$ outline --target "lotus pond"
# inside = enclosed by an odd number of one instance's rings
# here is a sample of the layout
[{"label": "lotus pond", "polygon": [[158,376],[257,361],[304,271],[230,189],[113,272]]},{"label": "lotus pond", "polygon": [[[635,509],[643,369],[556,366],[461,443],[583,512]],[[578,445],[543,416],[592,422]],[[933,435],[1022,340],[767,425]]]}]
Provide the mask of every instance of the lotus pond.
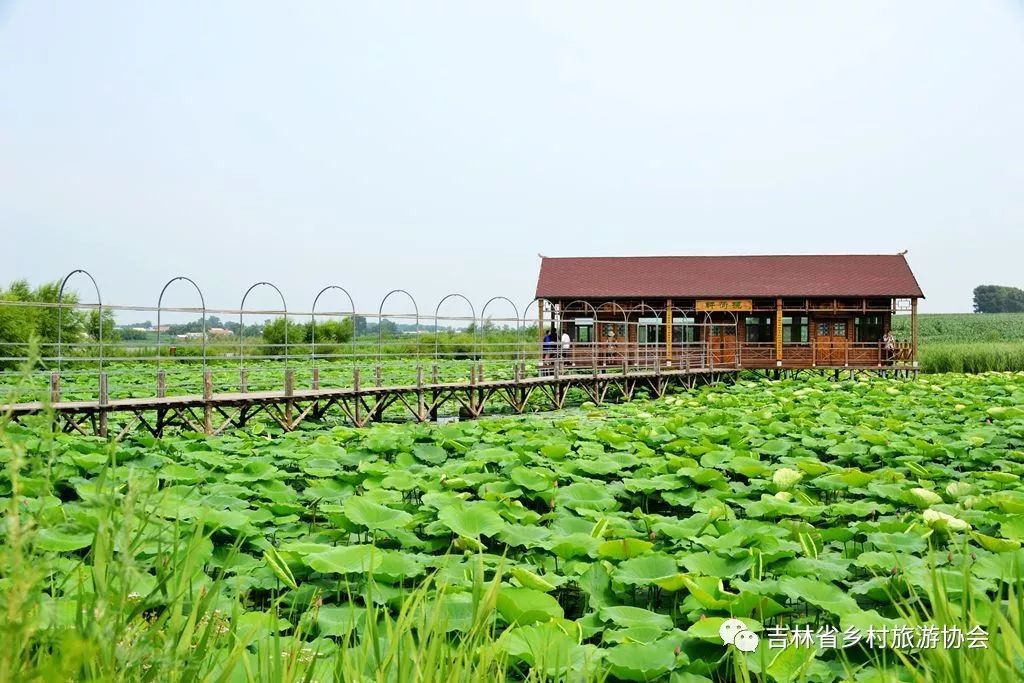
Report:
[{"label": "lotus pond", "polygon": [[[1024,374],[941,375],[913,382],[743,381],[647,401],[547,415],[434,425],[379,425],[363,430],[334,426],[283,434],[263,425],[215,439],[193,434],[112,444],[20,425],[2,427],[0,501],[6,509],[0,580],[0,678],[159,680],[604,680],[696,682],[710,680],[1018,680],[1024,676],[1020,591],[1024,556]],[[857,631],[951,625],[985,630],[987,647],[953,649],[788,642],[772,649],[768,637],[782,629]],[[723,643],[719,629],[731,617],[761,638],[751,653]]]}]

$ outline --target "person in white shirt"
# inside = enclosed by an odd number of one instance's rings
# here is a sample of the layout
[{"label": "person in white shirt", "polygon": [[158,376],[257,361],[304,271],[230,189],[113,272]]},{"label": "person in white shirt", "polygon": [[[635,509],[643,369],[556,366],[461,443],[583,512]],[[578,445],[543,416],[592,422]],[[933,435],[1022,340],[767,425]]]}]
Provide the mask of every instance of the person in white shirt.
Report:
[{"label": "person in white shirt", "polygon": [[563,359],[568,359],[571,345],[571,338],[567,332],[563,332],[561,339],[561,351]]}]

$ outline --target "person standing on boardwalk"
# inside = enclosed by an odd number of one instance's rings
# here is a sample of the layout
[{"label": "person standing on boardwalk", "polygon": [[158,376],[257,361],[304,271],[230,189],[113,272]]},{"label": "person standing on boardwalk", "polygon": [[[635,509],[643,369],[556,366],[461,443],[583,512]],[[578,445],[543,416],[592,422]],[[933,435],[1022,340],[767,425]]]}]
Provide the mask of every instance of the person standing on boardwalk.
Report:
[{"label": "person standing on boardwalk", "polygon": [[550,371],[546,367],[553,358],[556,347],[556,344],[553,330],[549,330],[543,338],[542,347],[542,366],[545,366],[545,373]]},{"label": "person standing on boardwalk", "polygon": [[895,360],[895,340],[890,328],[886,328],[885,332],[882,338],[882,343],[884,355],[884,363],[887,367],[893,365]]}]

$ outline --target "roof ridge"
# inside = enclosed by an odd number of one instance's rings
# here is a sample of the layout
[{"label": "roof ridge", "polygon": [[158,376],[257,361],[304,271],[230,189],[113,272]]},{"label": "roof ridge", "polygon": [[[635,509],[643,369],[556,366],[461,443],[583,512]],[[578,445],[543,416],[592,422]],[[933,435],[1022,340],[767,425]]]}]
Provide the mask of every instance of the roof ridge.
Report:
[{"label": "roof ridge", "polygon": [[678,254],[636,255],[598,255],[576,256],[542,256],[541,258],[546,260],[567,259],[643,259],[680,258],[765,258],[788,257],[842,257],[846,256],[895,257],[905,257],[904,253],[810,253],[800,254],[784,253],[768,254],[764,253],[754,254]]}]

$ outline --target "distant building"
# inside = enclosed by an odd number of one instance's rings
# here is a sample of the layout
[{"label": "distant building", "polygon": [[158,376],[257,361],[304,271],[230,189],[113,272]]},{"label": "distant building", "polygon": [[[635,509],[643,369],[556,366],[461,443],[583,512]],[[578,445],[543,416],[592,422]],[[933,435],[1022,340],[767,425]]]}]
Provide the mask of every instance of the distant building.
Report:
[{"label": "distant building", "polygon": [[208,334],[215,336],[229,336],[234,333],[230,330],[225,328],[219,327],[213,327],[208,330]]}]

